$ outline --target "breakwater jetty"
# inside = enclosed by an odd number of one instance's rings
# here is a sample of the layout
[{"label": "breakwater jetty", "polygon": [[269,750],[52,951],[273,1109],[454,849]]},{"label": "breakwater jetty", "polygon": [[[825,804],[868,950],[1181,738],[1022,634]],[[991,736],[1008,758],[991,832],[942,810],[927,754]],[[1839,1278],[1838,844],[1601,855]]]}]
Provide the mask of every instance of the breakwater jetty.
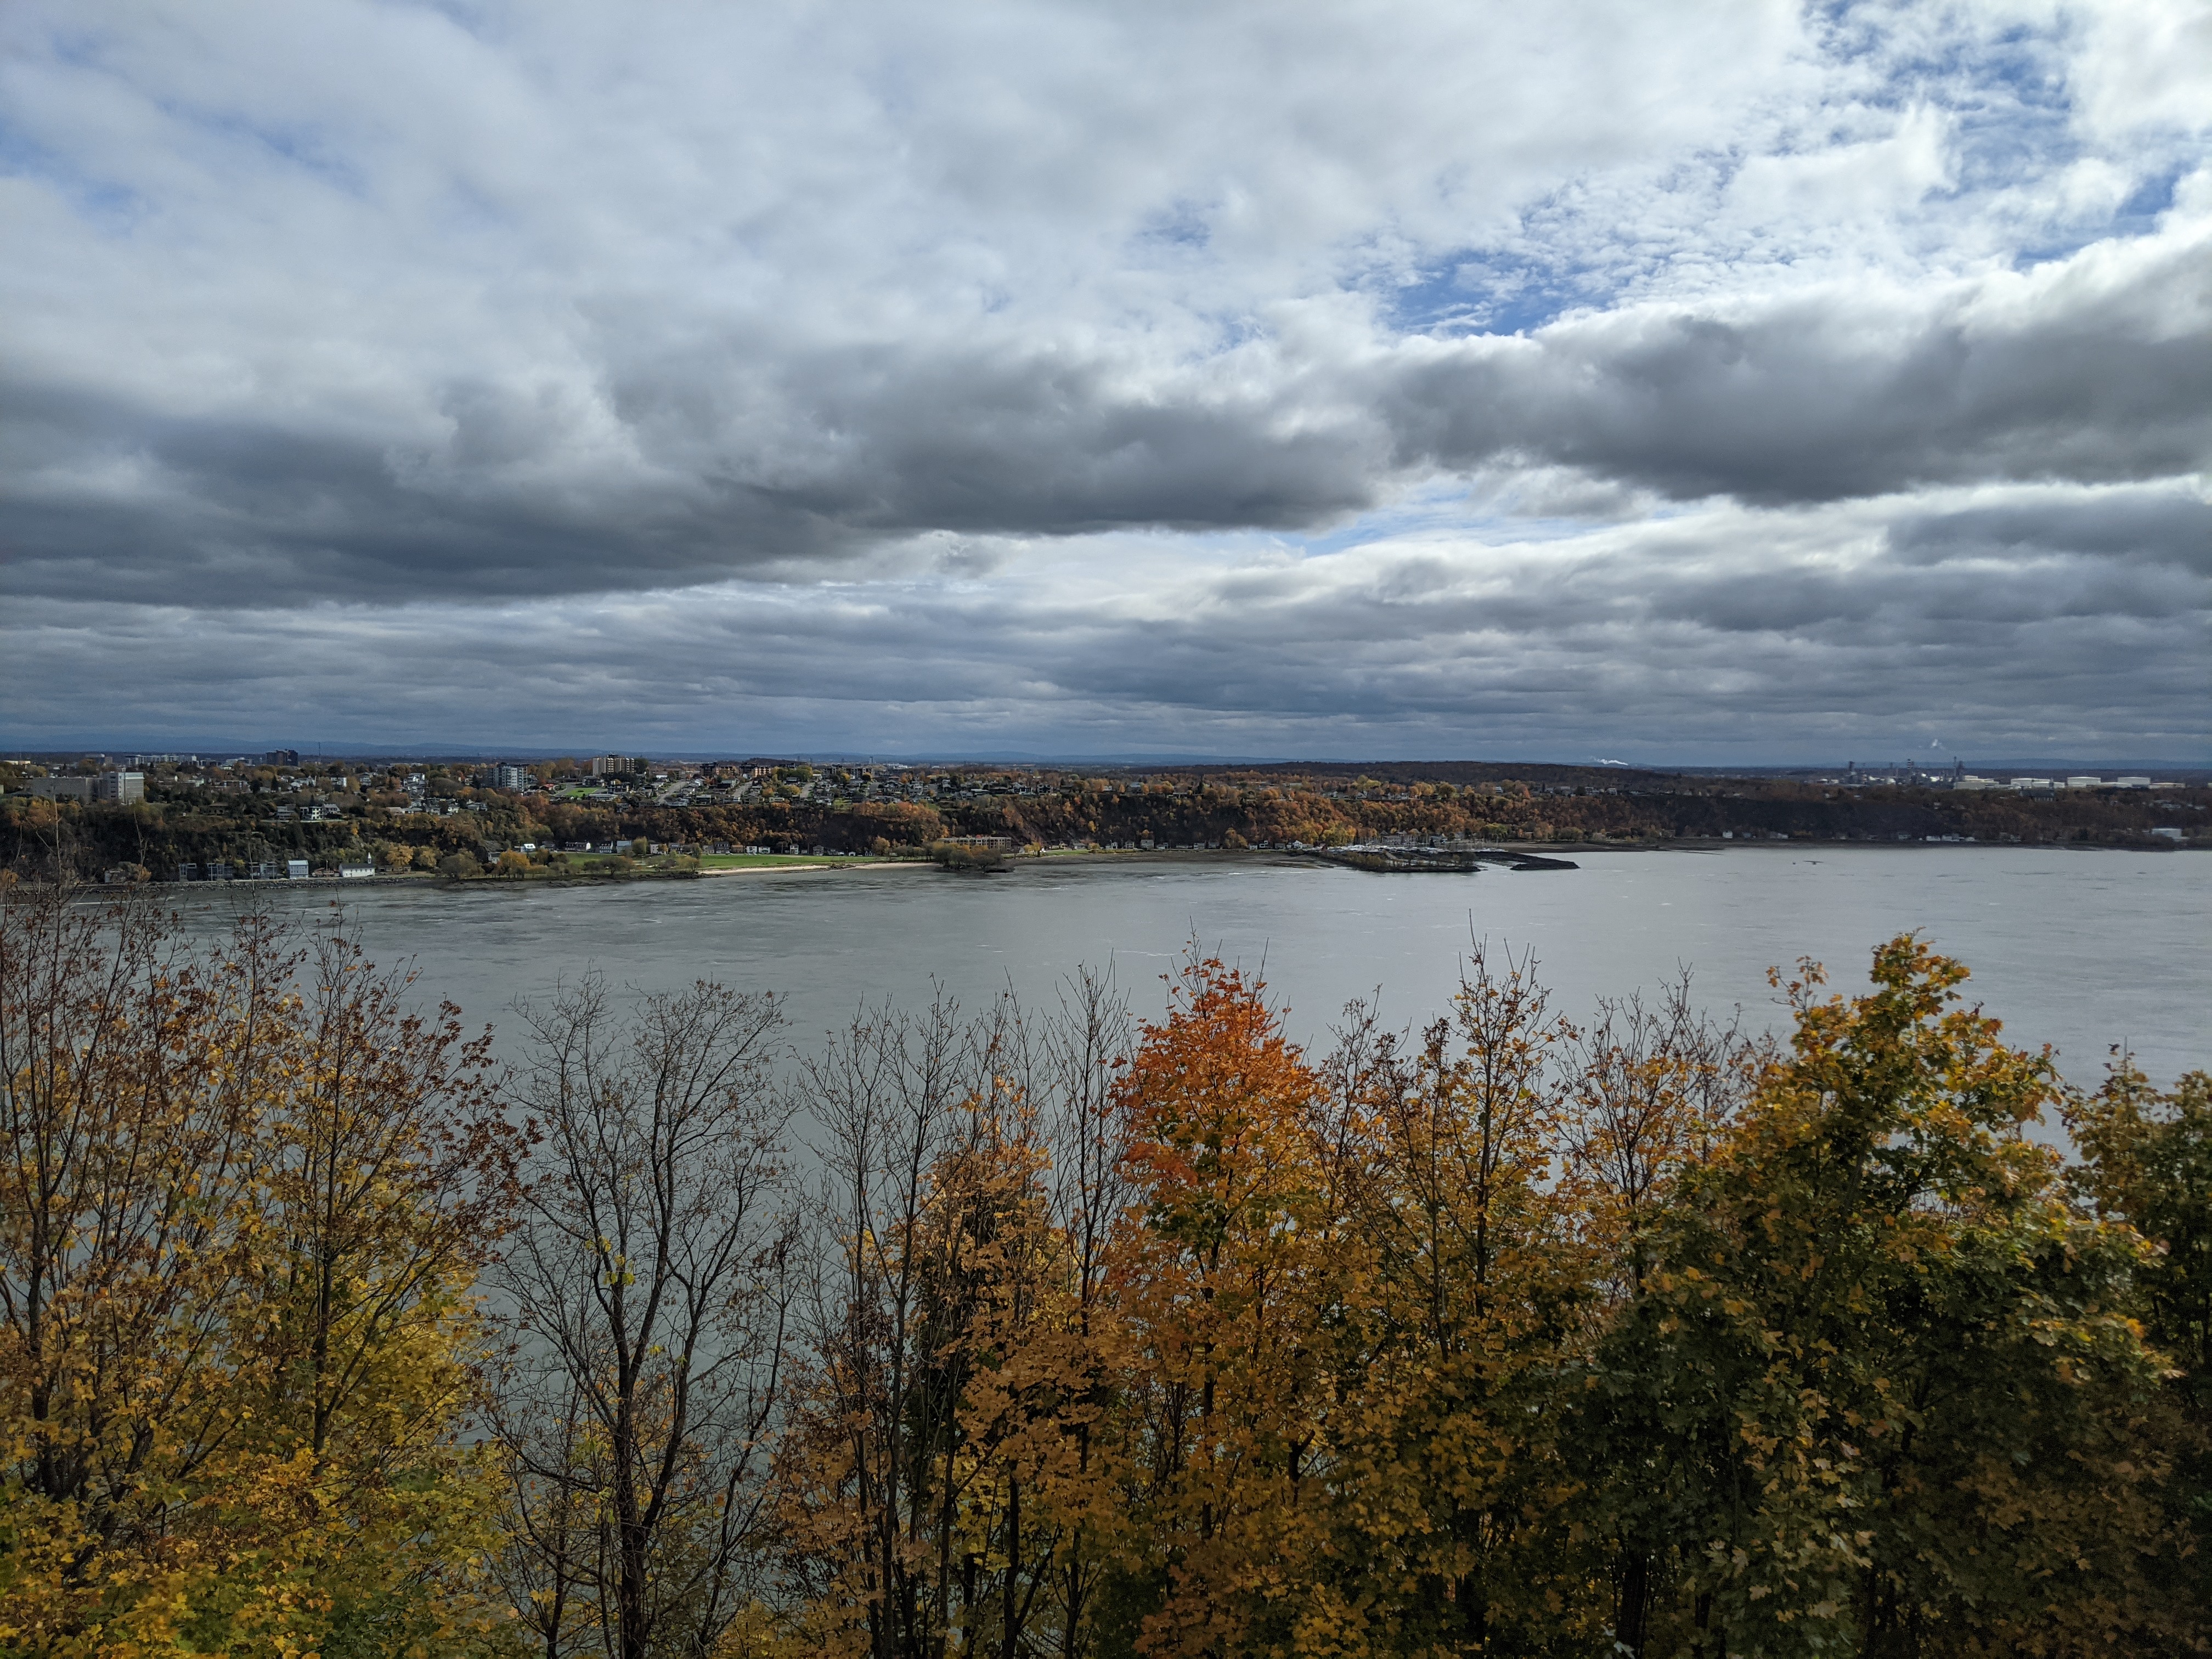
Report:
[{"label": "breakwater jetty", "polygon": [[1360,842],[1340,847],[1303,848],[1306,857],[1378,873],[1474,873],[1486,862],[1516,870],[1567,870],[1579,867],[1571,860],[1548,857],[1506,848]]}]

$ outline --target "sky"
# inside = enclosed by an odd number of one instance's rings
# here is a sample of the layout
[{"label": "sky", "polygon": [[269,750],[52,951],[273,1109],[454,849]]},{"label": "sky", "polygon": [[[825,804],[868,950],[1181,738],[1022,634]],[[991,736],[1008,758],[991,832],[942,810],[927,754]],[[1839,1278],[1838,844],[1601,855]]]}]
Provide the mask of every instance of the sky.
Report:
[{"label": "sky", "polygon": [[568,3],[9,0],[0,37],[0,743],[176,747],[215,738],[470,750],[1555,759],[1713,764],[2029,755],[2212,760],[2212,6],[2203,0],[1787,5],[1767,0],[1284,3]]}]

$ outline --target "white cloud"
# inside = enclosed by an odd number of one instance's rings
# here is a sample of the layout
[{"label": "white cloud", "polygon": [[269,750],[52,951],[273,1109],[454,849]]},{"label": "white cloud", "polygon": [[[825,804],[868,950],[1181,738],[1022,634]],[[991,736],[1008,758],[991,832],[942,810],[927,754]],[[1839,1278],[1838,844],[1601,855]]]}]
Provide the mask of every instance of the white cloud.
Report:
[{"label": "white cloud", "polygon": [[[1139,748],[1146,724],[1219,737],[1409,731],[1459,741],[1589,742],[1635,726],[1798,745],[1918,703],[1953,710],[1946,731],[2047,730],[2185,744],[2203,601],[2183,567],[2080,527],[2148,524],[2140,499],[2189,501],[2212,456],[2212,270],[2203,11],[2191,5],[1528,6],[1171,7],[211,3],[83,9],[27,1],[0,13],[0,232],[24,255],[0,265],[9,721],[25,733],[300,707],[323,720],[418,721],[442,699],[552,736],[580,718],[711,721],[734,696],[851,744],[875,730],[1097,732]],[[2041,550],[1929,556],[1976,490],[2065,530]],[[49,693],[90,634],[134,641],[129,671]]]}]

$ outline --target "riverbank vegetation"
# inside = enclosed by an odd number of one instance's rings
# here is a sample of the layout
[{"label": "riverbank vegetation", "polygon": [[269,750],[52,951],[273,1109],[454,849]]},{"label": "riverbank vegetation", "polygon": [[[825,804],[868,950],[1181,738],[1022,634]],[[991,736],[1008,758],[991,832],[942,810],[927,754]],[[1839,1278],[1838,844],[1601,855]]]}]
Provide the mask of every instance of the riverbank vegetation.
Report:
[{"label": "riverbank vegetation", "polygon": [[[2121,1058],[2097,1092],[2073,1091],[1961,995],[1966,971],[1911,937],[1880,947],[1867,991],[1837,995],[1808,963],[1777,980],[1795,1015],[1785,1041],[1753,1040],[1698,1010],[1686,983],[1587,1012],[1553,1007],[1529,959],[1477,950],[1428,1026],[1394,1033],[1354,1006],[1325,1053],[1298,1048],[1255,980],[1194,955],[1151,1019],[1097,978],[975,1011],[873,1009],[818,1047],[793,1048],[766,989],[620,996],[586,972],[514,1014],[528,1058],[502,1073],[454,1010],[365,960],[340,921],[295,932],[249,915],[221,948],[193,947],[142,893],[106,911],[18,888],[0,905],[0,1389],[9,1432],[0,1492],[0,1647],[43,1654],[817,1656],[874,1659],[1176,1659],[1197,1656],[2184,1654],[2206,1650],[2212,1398],[2212,1079],[2157,1088]],[[2029,1132],[2067,1129],[2071,1162]]]},{"label": "riverbank vegetation", "polygon": [[742,856],[747,848],[784,855],[928,856],[935,846],[1004,840],[1016,848],[1321,847],[1397,836],[1501,844],[1584,843],[1633,848],[1713,841],[1875,842],[1948,842],[2172,850],[2204,844],[2212,791],[2202,787],[2018,790],[1641,773],[1601,768],[1437,765],[1110,772],[1095,776],[1040,769],[789,769],[807,781],[749,783],[705,764],[623,792],[494,787],[470,768],[434,768],[421,794],[338,788],[347,775],[277,777],[271,769],[204,768],[210,776],[151,775],[145,801],[110,805],[26,795],[20,768],[0,766],[0,866],[29,880],[144,872],[158,881],[219,865],[239,874],[301,859],[314,870],[368,863],[382,872],[434,870],[459,857],[491,869],[509,852],[534,866],[602,855]]}]

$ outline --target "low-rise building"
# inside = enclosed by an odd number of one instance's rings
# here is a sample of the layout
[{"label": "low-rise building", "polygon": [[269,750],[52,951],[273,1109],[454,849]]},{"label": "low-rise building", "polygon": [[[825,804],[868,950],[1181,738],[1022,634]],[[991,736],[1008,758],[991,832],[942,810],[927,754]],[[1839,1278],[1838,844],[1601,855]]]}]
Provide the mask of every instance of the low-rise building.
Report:
[{"label": "low-rise building", "polygon": [[23,792],[33,796],[52,799],[69,799],[87,803],[94,799],[94,779],[85,777],[64,777],[50,776],[28,779],[23,783]]}]

